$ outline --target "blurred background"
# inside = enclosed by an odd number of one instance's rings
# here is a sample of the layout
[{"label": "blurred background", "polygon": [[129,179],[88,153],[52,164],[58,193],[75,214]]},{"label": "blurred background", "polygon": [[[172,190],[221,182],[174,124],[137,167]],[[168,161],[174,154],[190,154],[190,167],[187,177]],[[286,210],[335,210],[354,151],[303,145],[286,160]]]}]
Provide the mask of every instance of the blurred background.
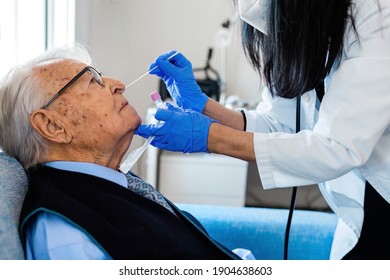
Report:
[{"label": "blurred background", "polygon": [[[128,84],[146,72],[157,56],[171,50],[181,51],[192,63],[194,68],[201,68],[196,73],[198,79],[203,81],[209,72],[210,79],[218,84],[218,101],[231,108],[244,107],[251,109],[261,100],[261,87],[258,76],[248,63],[242,51],[240,40],[240,23],[233,0],[54,0],[0,0],[0,72],[1,76],[13,66],[26,60],[48,49],[76,42],[82,44],[88,48],[92,57],[94,66],[106,75],[115,77]],[[262,189],[256,165],[218,155],[188,155],[160,151],[154,148],[149,148],[131,170],[151,183],[172,200],[176,202],[245,206],[288,207],[291,193],[290,189],[266,191]],[[153,122],[153,106],[148,93],[162,89],[158,77],[148,75],[126,90],[125,96],[143,119],[145,123]],[[315,185],[299,189],[296,207],[305,209],[326,210],[326,205]],[[144,140],[139,137],[135,137],[129,151],[142,145]]]}]

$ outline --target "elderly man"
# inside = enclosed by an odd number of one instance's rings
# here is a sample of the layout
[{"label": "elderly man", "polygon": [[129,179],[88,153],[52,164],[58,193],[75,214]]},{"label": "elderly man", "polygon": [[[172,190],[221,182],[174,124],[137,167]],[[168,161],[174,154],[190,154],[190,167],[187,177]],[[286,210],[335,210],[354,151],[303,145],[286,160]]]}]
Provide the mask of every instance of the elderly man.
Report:
[{"label": "elderly man", "polygon": [[0,89],[0,145],[4,151],[18,159],[28,172],[30,186],[22,210],[20,231],[28,259],[238,259],[236,255],[209,237],[200,224],[187,213],[181,211],[145,182],[133,174],[122,174],[117,170],[132,140],[134,132],[141,122],[141,118],[123,95],[125,87],[122,82],[103,75],[89,65],[89,54],[81,47],[74,50],[61,49],[49,52],[26,64],[15,68],[3,79]]}]

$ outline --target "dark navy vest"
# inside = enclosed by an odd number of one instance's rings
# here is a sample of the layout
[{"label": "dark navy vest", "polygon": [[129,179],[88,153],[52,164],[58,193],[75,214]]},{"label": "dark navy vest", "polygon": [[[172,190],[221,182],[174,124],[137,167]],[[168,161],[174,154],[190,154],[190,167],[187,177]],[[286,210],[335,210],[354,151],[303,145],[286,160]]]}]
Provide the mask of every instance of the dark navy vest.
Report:
[{"label": "dark navy vest", "polygon": [[61,215],[77,226],[84,230],[100,247],[114,259],[136,259],[140,260],[153,259],[159,260],[166,259],[199,259],[211,260],[238,259],[236,255],[208,236],[206,232],[199,222],[186,212],[180,210],[168,201],[175,211],[176,216],[162,206],[148,199],[112,182],[90,175],[47,167],[39,167],[29,173],[30,186],[22,210],[20,220],[21,239],[25,243],[25,231],[32,216],[41,211],[46,211]]}]

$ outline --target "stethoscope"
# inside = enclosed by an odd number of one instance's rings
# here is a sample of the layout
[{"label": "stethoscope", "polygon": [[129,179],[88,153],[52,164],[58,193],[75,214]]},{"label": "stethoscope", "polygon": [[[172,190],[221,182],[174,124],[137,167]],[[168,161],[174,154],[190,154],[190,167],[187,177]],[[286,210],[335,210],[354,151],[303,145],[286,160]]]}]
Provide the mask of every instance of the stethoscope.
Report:
[{"label": "stethoscope", "polygon": [[[288,260],[288,253],[289,237],[291,225],[292,218],[295,207],[296,198],[297,192],[297,188],[295,185],[292,189],[292,192],[290,204],[289,211],[286,228],[284,244],[284,260]],[[296,103],[296,132],[297,134],[300,130],[300,126],[301,108],[301,98],[300,94],[297,98]],[[317,97],[321,103],[323,97],[325,93],[324,82],[322,81],[317,88],[315,88],[316,93]]]},{"label": "stethoscope", "polygon": [[[286,228],[284,244],[284,258],[282,259],[287,260],[288,258],[288,253],[289,237],[291,225],[291,223],[295,206],[297,192],[297,188],[295,185],[292,189],[292,192],[290,204],[289,211]],[[297,134],[300,130],[300,125],[301,105],[301,96],[298,96],[296,102],[296,132]]]}]

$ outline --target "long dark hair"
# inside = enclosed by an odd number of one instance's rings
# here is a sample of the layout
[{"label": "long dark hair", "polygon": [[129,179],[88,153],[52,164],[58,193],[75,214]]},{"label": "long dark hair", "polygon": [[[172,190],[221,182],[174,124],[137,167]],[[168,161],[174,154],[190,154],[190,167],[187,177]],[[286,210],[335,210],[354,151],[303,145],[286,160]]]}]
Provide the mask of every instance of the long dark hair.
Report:
[{"label": "long dark hair", "polygon": [[343,40],[348,21],[351,20],[354,27],[351,9],[351,0],[271,0],[270,5],[268,35],[263,34],[246,23],[242,25],[242,42],[245,53],[252,65],[265,79],[272,93],[287,98],[294,98],[318,86],[330,71],[334,63],[340,56],[343,49]]}]

